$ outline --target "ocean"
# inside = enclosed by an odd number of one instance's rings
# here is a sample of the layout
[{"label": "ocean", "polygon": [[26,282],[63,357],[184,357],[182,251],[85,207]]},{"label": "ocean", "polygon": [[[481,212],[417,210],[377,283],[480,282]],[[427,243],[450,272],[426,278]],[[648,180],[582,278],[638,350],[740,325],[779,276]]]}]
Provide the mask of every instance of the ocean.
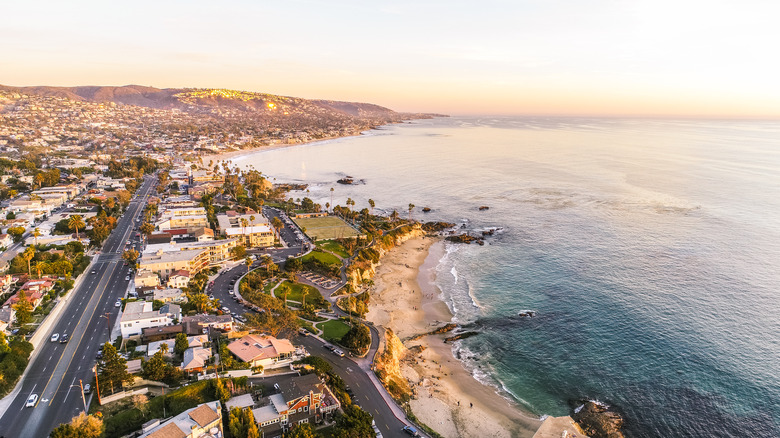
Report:
[{"label": "ocean", "polygon": [[[465,225],[467,231],[501,228],[484,246],[445,244],[436,269],[436,283],[458,322],[481,333],[456,344],[455,352],[478,380],[490,385],[535,415],[566,415],[585,399],[609,404],[625,417],[628,437],[780,437],[780,123],[762,121],[660,120],[635,119],[465,117],[424,120],[382,127],[361,136],[250,154],[231,160],[239,166],[252,165],[278,182],[308,182],[308,190],[291,195],[343,205],[349,196],[361,210],[372,198],[377,210],[408,215],[408,204],[414,203],[413,219],[442,220]],[[335,183],[347,174],[358,184],[347,186]],[[532,319],[516,316],[524,309],[538,312]]]}]

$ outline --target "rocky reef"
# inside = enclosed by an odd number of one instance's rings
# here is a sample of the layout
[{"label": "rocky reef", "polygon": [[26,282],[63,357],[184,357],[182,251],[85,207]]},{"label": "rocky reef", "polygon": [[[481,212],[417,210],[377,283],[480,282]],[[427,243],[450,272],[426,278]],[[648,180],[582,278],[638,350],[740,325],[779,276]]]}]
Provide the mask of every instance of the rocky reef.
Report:
[{"label": "rocky reef", "polygon": [[613,411],[607,406],[601,403],[588,400],[584,402],[574,410],[572,417],[587,434],[592,438],[625,438],[622,429],[624,421],[621,415]]}]

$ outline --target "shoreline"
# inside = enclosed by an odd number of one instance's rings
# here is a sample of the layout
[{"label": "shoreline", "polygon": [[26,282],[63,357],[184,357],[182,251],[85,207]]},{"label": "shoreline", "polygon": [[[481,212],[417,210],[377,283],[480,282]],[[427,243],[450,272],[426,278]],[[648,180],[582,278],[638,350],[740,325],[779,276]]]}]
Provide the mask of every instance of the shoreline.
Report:
[{"label": "shoreline", "polygon": [[511,437],[532,437],[543,422],[525,411],[498,393],[494,387],[479,382],[452,353],[452,345],[442,342],[446,334],[422,336],[412,341],[408,338],[426,333],[451,321],[453,316],[434,283],[434,270],[443,253],[443,242],[436,238],[425,237],[411,239],[384,254],[375,276],[367,318],[377,325],[391,328],[408,348],[413,348],[400,363],[401,371],[415,395],[408,405],[419,420],[443,436],[449,438],[478,436]]}]

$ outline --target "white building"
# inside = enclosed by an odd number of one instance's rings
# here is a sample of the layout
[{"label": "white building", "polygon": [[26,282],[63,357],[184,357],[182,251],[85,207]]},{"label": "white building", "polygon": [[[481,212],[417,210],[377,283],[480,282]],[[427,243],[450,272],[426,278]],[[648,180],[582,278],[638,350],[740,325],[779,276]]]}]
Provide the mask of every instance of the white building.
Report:
[{"label": "white building", "polygon": [[123,339],[140,336],[144,328],[150,328],[171,325],[176,321],[181,321],[181,311],[179,306],[175,304],[167,304],[158,311],[153,311],[153,304],[149,302],[138,301],[127,303],[127,304],[122,314],[120,327]]}]

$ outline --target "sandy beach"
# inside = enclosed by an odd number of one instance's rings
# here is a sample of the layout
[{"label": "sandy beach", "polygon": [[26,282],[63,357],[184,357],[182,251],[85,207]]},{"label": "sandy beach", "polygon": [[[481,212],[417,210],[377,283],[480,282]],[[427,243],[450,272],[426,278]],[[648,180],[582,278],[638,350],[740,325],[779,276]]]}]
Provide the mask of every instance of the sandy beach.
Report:
[{"label": "sandy beach", "polygon": [[384,255],[375,277],[367,318],[377,325],[391,328],[407,347],[424,346],[422,353],[409,353],[401,364],[401,371],[416,395],[409,404],[419,420],[447,438],[480,436],[501,437],[531,437],[541,424],[537,418],[520,410],[517,406],[495,392],[494,388],[481,384],[452,356],[451,345],[443,343],[444,335],[427,335],[415,340],[408,338],[425,333],[450,321],[453,317],[447,306],[439,297],[439,292],[432,280],[433,269],[442,255],[443,243],[433,238],[416,238],[407,241]]}]

